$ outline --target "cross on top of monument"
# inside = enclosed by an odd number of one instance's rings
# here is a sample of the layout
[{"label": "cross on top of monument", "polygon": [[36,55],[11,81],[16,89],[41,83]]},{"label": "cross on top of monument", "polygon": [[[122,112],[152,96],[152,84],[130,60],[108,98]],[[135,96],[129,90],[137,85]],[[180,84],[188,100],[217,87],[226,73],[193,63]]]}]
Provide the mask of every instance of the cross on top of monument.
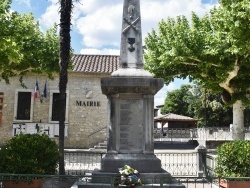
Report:
[{"label": "cross on top of monument", "polygon": [[149,72],[144,70],[143,67],[143,61],[142,40],[141,23],[140,4],[140,0],[124,0],[123,9],[123,13],[122,26],[121,35],[120,58],[120,62],[119,69],[116,71],[112,73],[112,77],[130,76],[131,77],[152,77],[152,76]]}]

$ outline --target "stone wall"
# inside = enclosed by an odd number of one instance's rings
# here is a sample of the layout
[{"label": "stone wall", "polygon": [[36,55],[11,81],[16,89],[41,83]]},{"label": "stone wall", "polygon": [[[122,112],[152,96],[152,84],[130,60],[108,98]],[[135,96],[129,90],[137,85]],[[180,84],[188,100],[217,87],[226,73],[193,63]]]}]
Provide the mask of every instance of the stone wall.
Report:
[{"label": "stone wall", "polygon": [[[107,116],[108,118],[107,109],[107,100],[106,96],[102,94],[100,84],[100,77],[104,77],[109,75],[89,75],[70,72],[67,88],[69,96],[68,113],[68,136],[65,140],[65,148],[85,148],[92,147],[93,145],[106,139]],[[9,139],[12,137],[12,126],[15,121],[14,118],[15,90],[20,89],[25,89],[21,86],[18,78],[12,78],[7,86],[4,81],[0,81],[0,92],[4,93],[2,116],[2,125],[0,125],[0,146],[4,144]],[[49,115],[50,97],[43,98],[42,103],[39,98],[34,100],[33,109],[33,123],[49,123]],[[42,76],[31,75],[29,76],[25,76],[23,80],[26,88],[33,91],[36,83],[36,79],[38,80],[40,92],[43,92],[45,81],[46,83],[46,77]],[[52,80],[47,79],[47,86],[48,96],[50,96],[50,91],[54,90],[58,90],[58,86],[59,80],[57,76]],[[57,140],[59,138],[53,138]]]}]

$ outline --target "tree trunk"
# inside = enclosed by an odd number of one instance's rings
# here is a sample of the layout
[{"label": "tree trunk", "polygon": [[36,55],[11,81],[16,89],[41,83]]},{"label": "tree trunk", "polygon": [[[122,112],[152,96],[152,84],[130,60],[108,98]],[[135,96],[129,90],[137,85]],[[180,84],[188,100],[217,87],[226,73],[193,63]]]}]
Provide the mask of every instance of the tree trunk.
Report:
[{"label": "tree trunk", "polygon": [[245,139],[245,135],[244,120],[244,108],[243,104],[241,100],[237,100],[233,105],[233,121],[232,132],[232,136],[233,140],[243,140]]},{"label": "tree trunk", "polygon": [[60,15],[60,57],[59,62],[60,67],[59,84],[60,100],[59,127],[59,150],[61,154],[59,162],[59,175],[65,175],[64,160],[64,150],[65,124],[66,102],[66,91],[68,79],[68,64],[70,60],[70,36],[71,16],[72,0],[61,0]]}]

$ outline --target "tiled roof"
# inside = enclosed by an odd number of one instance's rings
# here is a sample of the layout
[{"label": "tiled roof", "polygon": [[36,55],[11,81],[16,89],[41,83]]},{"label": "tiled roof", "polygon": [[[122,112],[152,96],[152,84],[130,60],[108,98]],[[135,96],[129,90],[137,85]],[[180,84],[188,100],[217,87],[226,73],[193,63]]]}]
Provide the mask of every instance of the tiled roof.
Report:
[{"label": "tiled roof", "polygon": [[167,114],[158,116],[154,118],[154,121],[161,122],[176,121],[186,121],[184,122],[189,121],[194,122],[198,121],[190,117],[179,115],[171,113],[169,113]]},{"label": "tiled roof", "polygon": [[80,54],[76,54],[72,56],[73,71],[72,69],[73,72],[92,73],[103,73],[110,74],[119,68],[119,56],[117,55],[88,55]]}]

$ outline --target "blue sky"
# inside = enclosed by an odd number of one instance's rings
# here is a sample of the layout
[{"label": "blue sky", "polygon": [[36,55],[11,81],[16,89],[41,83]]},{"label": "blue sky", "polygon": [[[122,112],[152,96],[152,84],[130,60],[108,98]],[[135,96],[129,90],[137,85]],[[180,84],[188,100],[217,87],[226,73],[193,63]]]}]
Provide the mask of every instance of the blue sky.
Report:
[{"label": "blue sky", "polygon": [[[74,3],[72,22],[71,41],[71,45],[75,53],[88,54],[119,54],[120,36],[123,0],[80,0]],[[196,12],[198,15],[202,16],[217,4],[217,0],[141,0],[142,32],[143,39],[152,28],[157,29],[158,22],[162,19],[166,19],[168,17],[175,17],[179,15],[184,15],[189,19],[192,11]],[[43,30],[53,26],[55,23],[59,23],[59,0],[12,0],[11,9],[20,13],[32,12],[37,20],[38,20]],[[179,80],[177,79],[159,91],[155,97],[155,105],[163,104],[167,92],[179,88],[181,84],[188,83],[188,80]]]}]

